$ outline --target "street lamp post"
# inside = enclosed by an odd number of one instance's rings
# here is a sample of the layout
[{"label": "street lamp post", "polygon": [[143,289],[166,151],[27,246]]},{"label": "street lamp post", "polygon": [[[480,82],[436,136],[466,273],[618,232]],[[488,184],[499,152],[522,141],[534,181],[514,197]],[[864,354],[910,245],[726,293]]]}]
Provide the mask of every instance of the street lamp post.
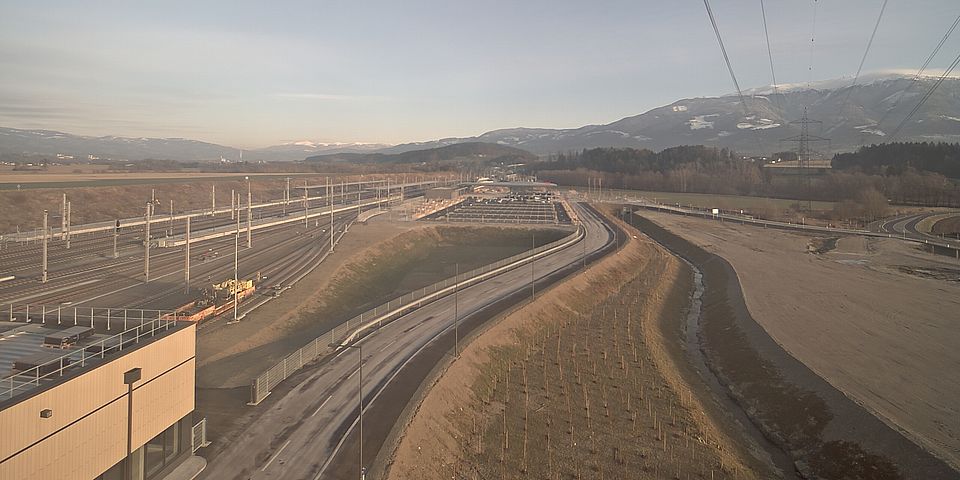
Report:
[{"label": "street lamp post", "polygon": [[458,303],[459,281],[459,263],[457,263],[455,268],[455,288],[454,292],[455,302],[454,328],[455,338],[455,358],[459,358],[459,341],[458,324],[459,320]]},{"label": "street lamp post", "polygon": [[236,217],[235,242],[234,269],[233,300],[233,320],[226,323],[236,323],[239,321],[238,316],[238,302],[239,298],[238,291],[238,281],[239,246],[240,228],[240,221],[239,208]]},{"label": "street lamp post", "polygon": [[252,206],[251,183],[248,176],[244,178],[247,182],[247,226],[246,239],[247,243],[246,247],[251,249],[252,245]]},{"label": "street lamp post", "polygon": [[365,476],[366,470],[363,464],[363,401],[362,378],[362,368],[363,362],[362,349],[362,345],[358,344],[351,345],[341,344],[330,344],[334,347],[353,348],[358,349],[358,374],[359,380],[358,384],[359,430],[358,444],[359,446],[359,462],[358,466],[360,479],[364,480]]},{"label": "street lamp post", "polygon": [[132,419],[133,409],[132,400],[133,384],[141,379],[141,368],[134,368],[125,372],[123,379],[128,388],[127,397],[128,401],[127,428],[127,440],[126,457],[124,463],[124,479],[131,480],[134,478],[132,470],[132,463],[130,457],[132,453]]}]

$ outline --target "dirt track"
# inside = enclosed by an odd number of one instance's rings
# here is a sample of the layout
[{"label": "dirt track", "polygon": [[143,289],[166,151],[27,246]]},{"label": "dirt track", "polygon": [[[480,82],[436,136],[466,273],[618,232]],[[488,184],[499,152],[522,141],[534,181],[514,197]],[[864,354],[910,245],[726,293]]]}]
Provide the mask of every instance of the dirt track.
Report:
[{"label": "dirt track", "polygon": [[[956,399],[960,397],[959,354],[960,329],[948,313],[957,311],[960,288],[954,281],[917,274],[958,270],[946,260],[918,252],[894,240],[839,239],[836,249],[819,254],[808,252],[830,244],[797,234],[653,213],[644,215],[728,260],[729,264],[677,239],[666,239],[705,266],[705,274],[728,280],[727,285],[715,285],[732,304],[714,298],[712,314],[721,320],[704,323],[707,346],[719,371],[736,386],[737,396],[782,437],[777,439],[823,471],[837,473],[837,459],[850,464],[875,464],[879,471],[844,472],[855,478],[898,478],[885,468],[893,464],[906,478],[956,478],[957,474],[848,399],[839,389],[942,458],[956,462],[960,427]],[[877,456],[851,461],[857,445]],[[742,282],[746,299],[743,303],[736,279]]]}]

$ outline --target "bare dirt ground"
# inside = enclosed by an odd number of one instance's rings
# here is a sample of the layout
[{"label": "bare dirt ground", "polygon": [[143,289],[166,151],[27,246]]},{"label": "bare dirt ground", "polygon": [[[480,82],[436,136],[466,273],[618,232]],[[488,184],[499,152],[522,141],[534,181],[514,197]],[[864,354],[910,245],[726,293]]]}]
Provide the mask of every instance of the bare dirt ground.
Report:
[{"label": "bare dirt ground", "polygon": [[956,321],[960,298],[960,264],[955,260],[922,252],[919,248],[891,239],[840,238],[831,249],[832,240],[761,228],[648,212],[643,215],[731,262],[742,285],[747,306],[753,317],[780,346],[842,392],[929,451],[957,468],[960,464],[960,355],[960,325]]},{"label": "bare dirt ground", "polygon": [[[288,346],[279,340],[290,337],[290,329],[300,321],[302,315],[315,310],[325,300],[321,294],[350,260],[368,254],[373,254],[380,241],[388,241],[405,232],[423,228],[423,225],[412,222],[393,222],[382,217],[373,219],[366,225],[354,225],[337,246],[333,253],[309,274],[282,295],[249,314],[238,324],[228,326],[219,323],[209,328],[201,328],[197,348],[197,385],[202,388],[226,388],[248,385],[251,378],[266,370],[271,358],[284,355],[298,348],[310,338],[292,338]],[[218,362],[224,359],[255,350],[262,361]]]},{"label": "bare dirt ground", "polygon": [[[0,233],[14,232],[18,229],[25,231],[40,227],[42,223],[42,211],[46,209],[58,218],[62,203],[62,196],[65,192],[71,204],[72,223],[77,224],[107,221],[119,218],[138,217],[144,215],[145,205],[151,198],[151,189],[156,189],[155,198],[159,203],[154,210],[158,216],[168,213],[170,200],[174,201],[174,213],[211,207],[211,186],[216,185],[217,208],[229,207],[231,191],[246,192],[246,182],[240,176],[237,180],[213,181],[195,181],[179,183],[103,186],[62,189],[0,190]],[[252,198],[255,203],[282,198],[285,180],[259,180],[251,183]],[[297,192],[291,191],[292,205],[297,205]],[[59,219],[52,224],[59,225]]]},{"label": "bare dirt ground", "polygon": [[[251,313],[238,324],[227,326],[220,319],[200,329],[197,351],[197,412],[207,418],[211,439],[228,438],[248,422],[256,421],[255,410],[245,405],[249,398],[251,380],[294,350],[370,305],[382,303],[398,295],[453,275],[456,263],[466,270],[504,258],[528,249],[530,228],[479,228],[438,226],[414,222],[395,221],[385,215],[372,218],[367,224],[355,224],[324,262],[282,295]],[[537,228],[537,244],[548,243],[568,234],[567,230]],[[293,379],[278,386],[274,393],[278,399],[290,385],[296,385],[296,373]],[[217,440],[215,449],[225,443]]]},{"label": "bare dirt ground", "polygon": [[213,177],[217,178],[255,176],[270,176],[287,175],[297,177],[303,175],[317,175],[313,173],[309,174],[287,173],[280,174],[274,173],[245,173],[209,172],[107,172],[105,168],[91,168],[105,166],[88,166],[66,166],[60,168],[52,167],[46,171],[13,171],[12,167],[0,168],[0,183],[18,183],[59,182],[87,182],[99,180],[130,179],[185,179]]},{"label": "bare dirt ground", "polygon": [[934,234],[941,234],[948,237],[956,235],[959,240],[960,238],[960,215],[956,215],[936,222],[932,227],[931,232]]},{"label": "bare dirt ground", "polygon": [[[454,275],[455,265],[459,264],[464,271],[504,258],[529,248],[527,230],[514,228],[473,228],[438,226],[413,222],[397,222],[382,216],[373,218],[366,224],[355,224],[324,262],[291,289],[247,316],[239,324],[229,325],[219,322],[201,330],[198,346],[198,385],[205,388],[228,388],[245,385],[281,358],[354,315],[415,289]],[[548,243],[566,234],[563,230],[540,230],[538,244]]]},{"label": "bare dirt ground", "polygon": [[734,441],[712,402],[702,399],[681,370],[676,351],[685,305],[689,302],[690,276],[684,264],[650,241],[630,240],[622,250],[552,288],[535,301],[517,309],[476,337],[430,388],[406,429],[392,460],[388,478],[404,479],[481,478],[605,478],[769,478],[770,470],[746,452],[746,441]]}]

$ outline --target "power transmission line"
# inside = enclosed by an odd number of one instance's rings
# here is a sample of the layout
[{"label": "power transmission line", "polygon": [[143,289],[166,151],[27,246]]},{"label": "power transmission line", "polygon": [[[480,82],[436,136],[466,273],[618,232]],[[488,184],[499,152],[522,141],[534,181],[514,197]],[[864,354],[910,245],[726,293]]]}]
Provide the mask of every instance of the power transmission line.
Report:
[{"label": "power transmission line", "polygon": [[901,92],[891,107],[889,107],[880,120],[877,121],[876,126],[879,127],[898,106],[900,102],[904,99],[906,95],[919,81],[923,73],[940,50],[943,45],[952,34],[960,22],[960,16],[959,14],[950,27],[913,77],[911,83],[905,88]]},{"label": "power transmission line", "polygon": [[847,104],[854,88],[856,86],[864,64],[870,50],[880,23],[882,19],[888,0],[883,0],[881,8],[872,32],[865,50],[860,62],[853,80],[844,98],[843,102],[841,102],[841,111]]},{"label": "power transmission line", "polygon": [[727,53],[720,33],[713,13],[708,0],[704,0],[704,4],[715,33],[728,70],[738,94],[739,99],[744,109],[745,115],[750,114],[744,98]]},{"label": "power transmission line", "polygon": [[950,75],[960,62],[960,53],[956,58],[926,93],[911,111],[900,123],[891,135],[890,139],[895,138],[906,124],[919,110],[944,80],[946,78]]},{"label": "power transmission line", "polygon": [[814,0],[813,5],[813,13],[810,40],[809,60],[808,67],[808,77],[807,88],[809,89],[811,86],[813,74],[814,56],[815,37],[816,29],[817,10],[818,4],[818,0]]},{"label": "power transmission line", "polygon": [[772,78],[772,82],[774,101],[778,110],[783,111],[779,97],[778,87],[777,83],[772,55],[766,16],[765,14],[764,1],[760,0],[761,11],[762,15],[765,37]]}]

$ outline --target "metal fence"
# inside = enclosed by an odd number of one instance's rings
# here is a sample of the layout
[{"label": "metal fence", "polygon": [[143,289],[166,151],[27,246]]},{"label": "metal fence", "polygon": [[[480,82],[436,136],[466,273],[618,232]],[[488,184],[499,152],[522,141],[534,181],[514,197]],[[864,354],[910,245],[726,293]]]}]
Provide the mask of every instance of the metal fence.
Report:
[{"label": "metal fence", "polygon": [[132,325],[142,325],[147,322],[158,320],[175,320],[177,315],[176,311],[166,310],[134,309],[94,307],[75,307],[67,305],[0,304],[0,321],[35,323],[43,325],[80,325],[110,331],[120,328],[127,330]]},{"label": "metal fence", "polygon": [[191,434],[191,443],[192,453],[196,453],[198,449],[206,447],[210,445],[210,443],[207,439],[207,431],[206,418],[202,418],[197,424],[192,427]]},{"label": "metal fence", "polygon": [[404,295],[360,314],[338,325],[325,334],[311,341],[256,378],[252,383],[250,405],[257,405],[268,396],[273,388],[301,367],[320,356],[335,349],[334,345],[346,340],[352,340],[364,326],[376,329],[422,306],[452,293],[452,287],[459,282],[460,288],[464,288],[479,278],[498,269],[509,269],[519,265],[547,251],[579,239],[584,235],[584,229],[578,226],[578,230],[561,239],[525,252],[498,261],[441,281]]},{"label": "metal fence", "polygon": [[155,318],[145,321],[119,333],[85,345],[81,348],[69,351],[61,356],[46,360],[40,365],[5,377],[0,380],[0,391],[3,398],[11,398],[19,392],[31,389],[40,385],[41,381],[48,380],[61,376],[68,370],[74,368],[83,368],[88,363],[103,359],[108,355],[139,344],[140,340],[145,337],[151,337],[169,329],[177,323],[172,319]]}]

